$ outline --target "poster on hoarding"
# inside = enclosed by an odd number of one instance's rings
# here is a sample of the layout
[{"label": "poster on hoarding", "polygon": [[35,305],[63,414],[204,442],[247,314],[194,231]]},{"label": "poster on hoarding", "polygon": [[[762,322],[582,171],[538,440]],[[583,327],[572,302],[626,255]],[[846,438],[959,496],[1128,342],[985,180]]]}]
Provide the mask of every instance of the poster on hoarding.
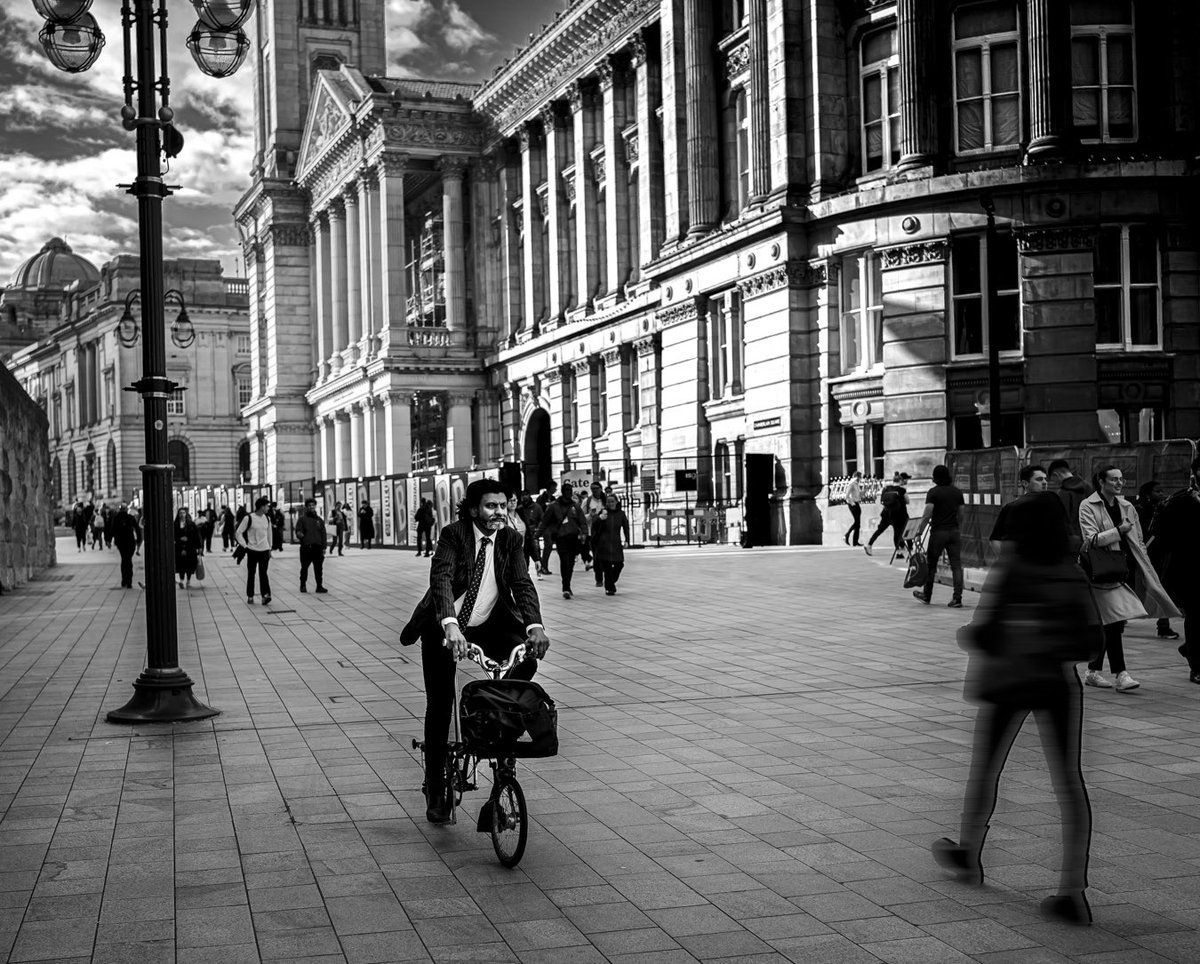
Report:
[{"label": "poster on hoarding", "polygon": [[383,480],[381,490],[380,514],[382,518],[382,537],[385,545],[393,544],[394,523],[393,518],[393,488],[390,480]]},{"label": "poster on hoarding", "polygon": [[407,521],[408,545],[416,545],[416,515],[421,503],[422,494],[421,489],[421,480],[417,477],[410,477],[404,480],[408,508]]},{"label": "poster on hoarding", "polygon": [[449,474],[438,474],[434,477],[434,504],[438,527],[439,531],[453,520],[454,507],[451,501],[451,478]]}]

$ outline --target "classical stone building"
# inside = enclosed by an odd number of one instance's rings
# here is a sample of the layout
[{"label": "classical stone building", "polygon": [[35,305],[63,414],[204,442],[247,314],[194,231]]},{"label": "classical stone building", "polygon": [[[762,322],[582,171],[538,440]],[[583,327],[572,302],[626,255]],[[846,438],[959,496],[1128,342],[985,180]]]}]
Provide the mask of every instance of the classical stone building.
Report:
[{"label": "classical stone building", "polygon": [[[122,344],[117,329],[129,294],[139,288],[139,264],[136,256],[120,255],[102,266],[91,283],[78,283],[58,292],[56,316],[38,340],[12,353],[5,361],[13,377],[47,414],[53,501],[61,510],[79,499],[105,501],[128,500],[143,483],[139,467],[145,460],[143,409],[139,395],[123,390],[141,377],[141,335],[131,348]],[[246,279],[225,279],[219,262],[179,258],[164,263],[165,288],[181,294],[196,337],[186,348],[167,341],[167,376],[181,386],[168,403],[169,444],[176,485],[226,484],[238,479],[243,468],[248,471],[249,449],[239,412],[251,399],[250,345]],[[169,299],[166,309],[168,325],[176,318],[179,303]],[[140,325],[140,311],[135,301],[131,312]]]},{"label": "classical stone building", "polygon": [[6,286],[0,289],[0,357],[38,340],[58,321],[64,291],[77,283],[86,288],[99,281],[99,271],[90,261],[75,253],[62,238],[51,238],[37,254],[20,265]]},{"label": "classical stone building", "polygon": [[258,481],[386,475],[422,466],[521,463],[530,489],[569,468],[589,470],[658,505],[713,505],[731,535],[745,521],[756,541],[813,542],[824,538],[828,482],[853,470],[926,476],[948,449],[1200,435],[1200,265],[1194,228],[1200,65],[1187,40],[1197,34],[1197,4],[1172,0],[576,0],[479,87],[383,77],[382,0],[363,0],[338,17],[324,4],[261,3],[256,79],[260,109],[254,185],[239,206],[256,328],[251,419]]}]

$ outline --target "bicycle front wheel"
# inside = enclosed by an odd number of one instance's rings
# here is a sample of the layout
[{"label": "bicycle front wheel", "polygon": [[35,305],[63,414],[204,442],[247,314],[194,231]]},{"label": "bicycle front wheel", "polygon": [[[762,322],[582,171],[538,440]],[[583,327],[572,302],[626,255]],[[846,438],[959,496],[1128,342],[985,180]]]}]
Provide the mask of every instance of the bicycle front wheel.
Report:
[{"label": "bicycle front wheel", "polygon": [[501,864],[510,868],[516,866],[525,852],[528,830],[528,810],[523,792],[514,775],[506,775],[498,778],[494,786],[491,801],[491,835],[494,849]]}]

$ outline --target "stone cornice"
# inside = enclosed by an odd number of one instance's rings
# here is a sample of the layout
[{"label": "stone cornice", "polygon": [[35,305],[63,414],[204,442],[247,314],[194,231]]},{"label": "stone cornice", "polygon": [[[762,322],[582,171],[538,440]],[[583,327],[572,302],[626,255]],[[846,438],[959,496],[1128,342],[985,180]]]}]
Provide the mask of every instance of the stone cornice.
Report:
[{"label": "stone cornice", "polygon": [[826,269],[824,263],[812,263],[797,261],[789,261],[774,266],[738,282],[739,290],[743,299],[751,299],[786,287],[793,288],[806,288],[820,286],[826,283]]},{"label": "stone cornice", "polygon": [[946,238],[934,239],[882,248],[880,252],[882,269],[886,270],[930,264],[944,263],[947,259],[949,246]]},{"label": "stone cornice", "polygon": [[1014,230],[1018,251],[1024,254],[1091,250],[1095,244],[1095,228],[1079,226],[1062,226],[1060,227],[1018,227]]},{"label": "stone cornice", "polygon": [[490,119],[501,133],[510,132],[520,121],[533,114],[548,96],[556,96],[577,76],[588,73],[599,59],[624,47],[633,32],[659,17],[661,0],[593,0],[587,3],[574,3],[559,13],[554,22],[524,50],[481,86],[474,99],[475,110]]},{"label": "stone cornice", "polygon": [[690,298],[677,304],[658,309],[655,316],[658,328],[665,328],[684,323],[696,321],[699,317],[700,307],[698,299]]}]

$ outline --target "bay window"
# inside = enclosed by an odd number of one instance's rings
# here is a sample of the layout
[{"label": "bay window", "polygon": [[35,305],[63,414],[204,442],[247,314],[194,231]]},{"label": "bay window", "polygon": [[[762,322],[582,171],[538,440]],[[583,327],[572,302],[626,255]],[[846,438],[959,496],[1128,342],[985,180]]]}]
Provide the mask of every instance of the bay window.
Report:
[{"label": "bay window", "polygon": [[842,258],[840,273],[841,284],[840,321],[842,372],[847,374],[871,369],[883,363],[883,310],[881,262],[876,252],[867,252]]},{"label": "bay window", "polygon": [[867,33],[860,43],[860,74],[861,132],[864,173],[884,169],[898,163],[900,150],[899,121],[900,96],[899,91],[899,65],[894,27]]},{"label": "bay window", "polygon": [[1128,142],[1136,139],[1136,100],[1133,10],[1129,0],[1072,0],[1070,8],[1073,121],[1076,135],[1084,142]]},{"label": "bay window", "polygon": [[1097,233],[1094,254],[1094,299],[1097,347],[1113,349],[1133,349],[1158,348],[1161,343],[1160,268],[1156,233],[1146,226],[1105,226]]},{"label": "bay window", "polygon": [[1020,88],[1019,39],[1016,11],[1011,0],[977,3],[960,7],[955,11],[953,49],[956,146],[958,154],[1016,147],[1020,140]]},{"label": "bay window", "polygon": [[[953,238],[951,253],[951,311],[952,355],[956,358],[982,357],[990,351],[990,339],[995,336],[999,352],[1016,352],[1021,350],[1021,315],[1018,254],[1015,239],[1008,232],[996,232],[990,252],[985,235],[960,235]],[[993,302],[987,295],[993,289],[996,295]]]}]

